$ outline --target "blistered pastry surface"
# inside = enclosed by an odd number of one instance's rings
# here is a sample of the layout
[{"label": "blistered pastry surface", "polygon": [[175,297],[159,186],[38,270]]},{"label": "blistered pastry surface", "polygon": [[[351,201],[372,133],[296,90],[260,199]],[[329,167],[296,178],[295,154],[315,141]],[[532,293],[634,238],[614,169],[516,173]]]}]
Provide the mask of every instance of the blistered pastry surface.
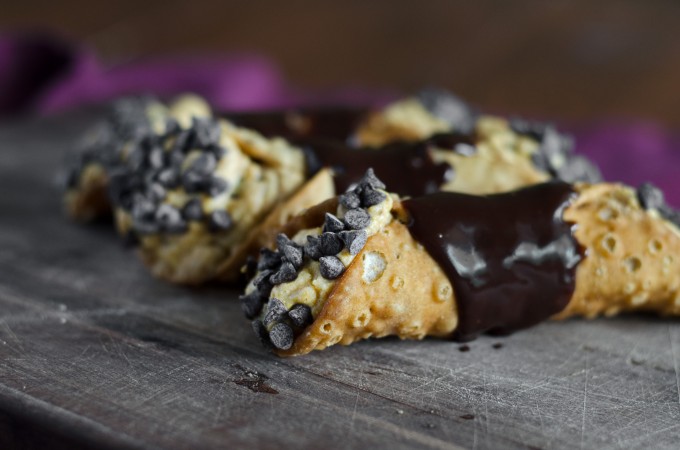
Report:
[{"label": "blistered pastry surface", "polygon": [[586,256],[577,269],[576,291],[566,309],[556,317],[563,318],[575,315],[591,318],[600,315],[614,315],[624,311],[645,310],[668,315],[680,314],[680,233],[675,225],[665,220],[655,211],[641,209],[634,190],[622,184],[577,185],[579,195],[575,202],[565,211],[564,218],[576,224],[575,237],[586,249]]},{"label": "blistered pastry surface", "polygon": [[403,339],[421,339],[427,336],[449,336],[455,328],[457,323],[454,294],[450,283],[439,267],[416,241],[410,235],[407,228],[394,219],[390,224],[371,237],[340,279],[334,284],[328,298],[312,324],[296,339],[291,350],[278,352],[287,356],[306,353],[336,344],[348,345],[358,340],[389,335],[396,335]]}]

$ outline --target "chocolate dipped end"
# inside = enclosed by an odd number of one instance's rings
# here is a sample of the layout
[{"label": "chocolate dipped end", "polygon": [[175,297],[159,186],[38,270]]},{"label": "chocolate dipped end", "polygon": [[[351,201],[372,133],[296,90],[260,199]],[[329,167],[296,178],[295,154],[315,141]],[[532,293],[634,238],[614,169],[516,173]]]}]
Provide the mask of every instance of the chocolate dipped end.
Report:
[{"label": "chocolate dipped end", "polygon": [[481,197],[454,193],[439,193],[407,200],[402,203],[410,215],[409,230],[439,264],[450,280],[454,288],[459,315],[459,324],[453,335],[454,340],[469,341],[482,333],[505,334],[534,325],[563,310],[567,305],[575,289],[576,269],[585,252],[573,235],[574,225],[563,220],[562,214],[576,194],[570,185],[562,182],[553,182],[533,186],[509,193]]},{"label": "chocolate dipped end", "polygon": [[310,146],[314,156],[320,165],[334,168],[336,192],[343,192],[358,182],[369,168],[373,169],[378,177],[394,192],[400,195],[423,195],[435,192],[455,175],[452,167],[448,163],[435,161],[432,153],[434,149],[443,149],[458,152],[474,147],[473,136],[457,133],[437,134],[419,142],[395,142],[376,149],[370,148],[353,149],[343,144],[335,142],[317,142]]}]

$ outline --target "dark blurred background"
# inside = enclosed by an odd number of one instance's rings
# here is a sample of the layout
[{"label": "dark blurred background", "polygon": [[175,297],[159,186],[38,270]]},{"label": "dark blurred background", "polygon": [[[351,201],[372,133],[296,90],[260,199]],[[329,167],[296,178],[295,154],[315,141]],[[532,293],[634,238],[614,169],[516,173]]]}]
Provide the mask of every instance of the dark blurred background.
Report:
[{"label": "dark blurred background", "polygon": [[572,1],[405,1],[340,1],[259,0],[206,1],[126,0],[95,2],[83,0],[0,0],[0,30],[44,28],[58,31],[93,47],[105,63],[113,65],[159,54],[252,51],[270,57],[294,85],[317,88],[351,84],[406,92],[428,84],[446,87],[486,109],[568,120],[610,117],[630,117],[652,119],[674,126],[680,125],[680,1],[640,1],[584,0]]}]

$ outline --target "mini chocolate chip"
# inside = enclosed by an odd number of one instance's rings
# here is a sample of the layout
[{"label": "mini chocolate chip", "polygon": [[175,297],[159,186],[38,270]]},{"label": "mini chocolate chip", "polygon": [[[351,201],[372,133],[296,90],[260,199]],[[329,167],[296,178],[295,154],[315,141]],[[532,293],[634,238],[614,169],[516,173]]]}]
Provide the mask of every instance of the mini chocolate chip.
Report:
[{"label": "mini chocolate chip", "polygon": [[158,146],[153,146],[149,152],[148,157],[149,165],[152,169],[157,170],[161,169],[164,164],[164,159],[165,153],[162,147]]},{"label": "mini chocolate chip", "polygon": [[291,245],[294,244],[285,234],[281,233],[279,233],[276,238],[277,247],[281,248],[287,245]]},{"label": "mini chocolate chip", "polygon": [[349,228],[357,230],[366,228],[370,225],[371,219],[369,213],[363,209],[359,208],[355,208],[350,210],[345,213],[344,221],[349,227]]},{"label": "mini chocolate chip", "polygon": [[232,227],[233,223],[231,218],[229,214],[223,210],[212,212],[209,217],[209,221],[210,227],[214,230],[226,230]]},{"label": "mini chocolate chip", "polygon": [[172,167],[179,171],[184,161],[185,157],[183,152],[175,149],[168,153],[167,160],[168,158],[167,165]]},{"label": "mini chocolate chip", "polygon": [[360,186],[369,186],[374,189],[385,189],[386,187],[384,183],[380,180],[378,178],[375,174],[373,169],[369,168],[366,172],[363,177],[359,183]]},{"label": "mini chocolate chip", "polygon": [[565,181],[569,183],[582,182],[595,183],[601,181],[602,178],[600,173],[596,166],[591,163],[585,158],[581,156],[572,156],[566,160],[566,162],[555,170],[556,175],[558,179]]},{"label": "mini chocolate chip", "polygon": [[325,219],[323,228],[323,232],[330,232],[335,233],[344,230],[344,225],[342,221],[332,214],[326,212]]},{"label": "mini chocolate chip", "polygon": [[379,204],[385,200],[386,196],[385,194],[379,191],[370,188],[368,189],[364,189],[361,193],[361,203],[364,208],[367,208]]},{"label": "mini chocolate chip", "polygon": [[539,142],[541,141],[546,129],[549,125],[545,123],[530,121],[518,117],[514,117],[509,120],[509,124],[512,131],[518,134],[526,135]]},{"label": "mini chocolate chip", "polygon": [[269,338],[269,333],[264,325],[261,320],[254,320],[252,323],[253,330],[259,339],[262,344],[267,348],[272,348],[272,344]]},{"label": "mini chocolate chip", "polygon": [[288,262],[290,262],[296,269],[300,269],[303,263],[303,252],[301,248],[295,245],[285,245],[279,249],[283,254]]},{"label": "mini chocolate chip", "polygon": [[203,213],[201,201],[197,198],[193,198],[188,201],[182,208],[181,213],[185,220],[190,221],[199,221],[203,219]]},{"label": "mini chocolate chip", "polygon": [[168,168],[159,172],[156,178],[159,183],[166,188],[172,189],[177,187],[180,182],[180,175],[178,170],[172,168]]},{"label": "mini chocolate chip", "polygon": [[193,132],[190,130],[183,130],[176,134],[174,142],[172,147],[172,151],[178,154],[184,154],[189,148],[193,139]]},{"label": "mini chocolate chip", "polygon": [[288,316],[295,327],[300,328],[305,326],[312,322],[312,316],[311,309],[309,306],[302,304],[297,304],[292,307],[288,313]]},{"label": "mini chocolate chip", "polygon": [[334,256],[324,256],[319,259],[320,267],[320,273],[324,278],[332,280],[337,278],[343,273],[345,269],[344,265],[340,259]]},{"label": "mini chocolate chip", "polygon": [[352,209],[360,207],[361,203],[360,197],[355,191],[350,191],[340,196],[339,201],[341,205],[348,209]]},{"label": "mini chocolate chip", "polygon": [[166,191],[163,186],[159,183],[151,183],[147,191],[148,196],[154,201],[159,202],[164,199],[166,195]]},{"label": "mini chocolate chip", "polygon": [[270,278],[274,272],[271,270],[264,270],[259,273],[253,280],[252,282],[262,297],[268,297],[273,287]]},{"label": "mini chocolate chip", "polygon": [[221,127],[218,121],[207,118],[202,118],[192,117],[192,126],[195,131],[195,144],[199,147],[206,148],[219,142],[221,131]]},{"label": "mini chocolate chip", "polygon": [[262,309],[263,305],[263,300],[257,291],[254,291],[249,294],[239,296],[239,300],[241,301],[241,307],[244,314],[248,319],[252,319],[259,315]]},{"label": "mini chocolate chip", "polygon": [[210,179],[208,191],[210,196],[216,196],[222,193],[227,190],[228,186],[227,181],[222,178],[218,177],[213,177]]},{"label": "mini chocolate chip", "polygon": [[343,246],[343,242],[337,234],[333,233],[323,233],[319,238],[319,249],[322,255],[327,256],[333,256],[337,254],[342,251]]},{"label": "mini chocolate chip", "polygon": [[638,201],[645,210],[662,208],[665,204],[664,193],[658,188],[650,183],[644,183],[638,187],[637,192]]},{"label": "mini chocolate chip", "polygon": [[477,114],[468,104],[458,97],[445,90],[433,88],[427,88],[416,94],[417,98],[420,102],[431,114],[453,126],[457,130],[462,132],[469,133],[473,131],[475,125]]},{"label": "mini chocolate chip", "polygon": [[217,161],[215,156],[211,153],[203,153],[196,157],[187,170],[187,171],[191,171],[205,176],[211,174],[215,169],[217,165]]},{"label": "mini chocolate chip", "polygon": [[367,241],[367,234],[365,230],[360,230],[356,231],[344,231],[338,234],[344,243],[350,254],[355,255],[359,253],[363,248]]},{"label": "mini chocolate chip", "polygon": [[270,330],[269,337],[272,344],[278,349],[283,350],[287,350],[291,348],[293,344],[294,339],[294,335],[293,331],[289,325],[282,323],[278,323]]},{"label": "mini chocolate chip", "polygon": [[320,238],[312,236],[307,236],[307,242],[304,247],[304,253],[309,257],[314,260],[318,260],[323,254],[320,248]]},{"label": "mini chocolate chip", "polygon": [[260,251],[260,257],[257,265],[257,269],[261,271],[269,269],[270,270],[277,270],[281,263],[281,254],[275,251],[263,247]]},{"label": "mini chocolate chip", "polygon": [[268,303],[267,308],[267,312],[263,320],[263,324],[268,327],[272,324],[281,321],[285,317],[288,312],[284,304],[280,300],[275,298],[271,298]]},{"label": "mini chocolate chip", "polygon": [[204,190],[207,185],[208,185],[209,181],[205,176],[197,172],[193,171],[188,171],[183,173],[181,178],[182,180],[182,185],[187,193],[195,193]]},{"label": "mini chocolate chip", "polygon": [[158,209],[156,212],[156,219],[163,229],[172,233],[181,233],[187,230],[187,224],[183,219],[179,210],[171,205],[163,204]]},{"label": "mini chocolate chip", "polygon": [[145,152],[141,146],[138,143],[132,150],[127,157],[126,164],[129,169],[134,172],[139,171],[143,169],[145,165]]},{"label": "mini chocolate chip", "polygon": [[134,200],[131,212],[133,219],[137,220],[142,221],[150,220],[154,218],[156,211],[156,204],[153,202],[141,196],[137,196]]},{"label": "mini chocolate chip", "polygon": [[669,206],[665,205],[659,208],[660,215],[665,219],[680,228],[680,211],[674,209]]},{"label": "mini chocolate chip", "polygon": [[271,276],[270,280],[273,285],[278,285],[280,284],[294,281],[297,277],[297,271],[293,264],[287,261],[284,261],[279,268],[278,271]]}]

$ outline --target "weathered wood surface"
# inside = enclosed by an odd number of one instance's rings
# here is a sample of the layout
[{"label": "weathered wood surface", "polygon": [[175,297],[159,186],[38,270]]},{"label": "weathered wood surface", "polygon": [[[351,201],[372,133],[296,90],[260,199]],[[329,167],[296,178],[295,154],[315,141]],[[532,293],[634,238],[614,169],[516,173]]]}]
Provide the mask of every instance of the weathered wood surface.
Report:
[{"label": "weathered wood surface", "polygon": [[680,443],[680,326],[676,320],[637,316],[607,320],[548,323],[503,339],[485,337],[471,343],[469,352],[461,352],[458,345],[444,341],[406,342],[389,339],[336,348],[294,359],[278,359],[263,351],[240,312],[235,290],[217,286],[193,290],[171,286],[151,278],[129,249],[124,249],[108,226],[82,227],[64,220],[53,177],[64,153],[87,118],[62,119],[0,125],[0,448],[28,446],[122,448],[603,448],[677,448]]}]

